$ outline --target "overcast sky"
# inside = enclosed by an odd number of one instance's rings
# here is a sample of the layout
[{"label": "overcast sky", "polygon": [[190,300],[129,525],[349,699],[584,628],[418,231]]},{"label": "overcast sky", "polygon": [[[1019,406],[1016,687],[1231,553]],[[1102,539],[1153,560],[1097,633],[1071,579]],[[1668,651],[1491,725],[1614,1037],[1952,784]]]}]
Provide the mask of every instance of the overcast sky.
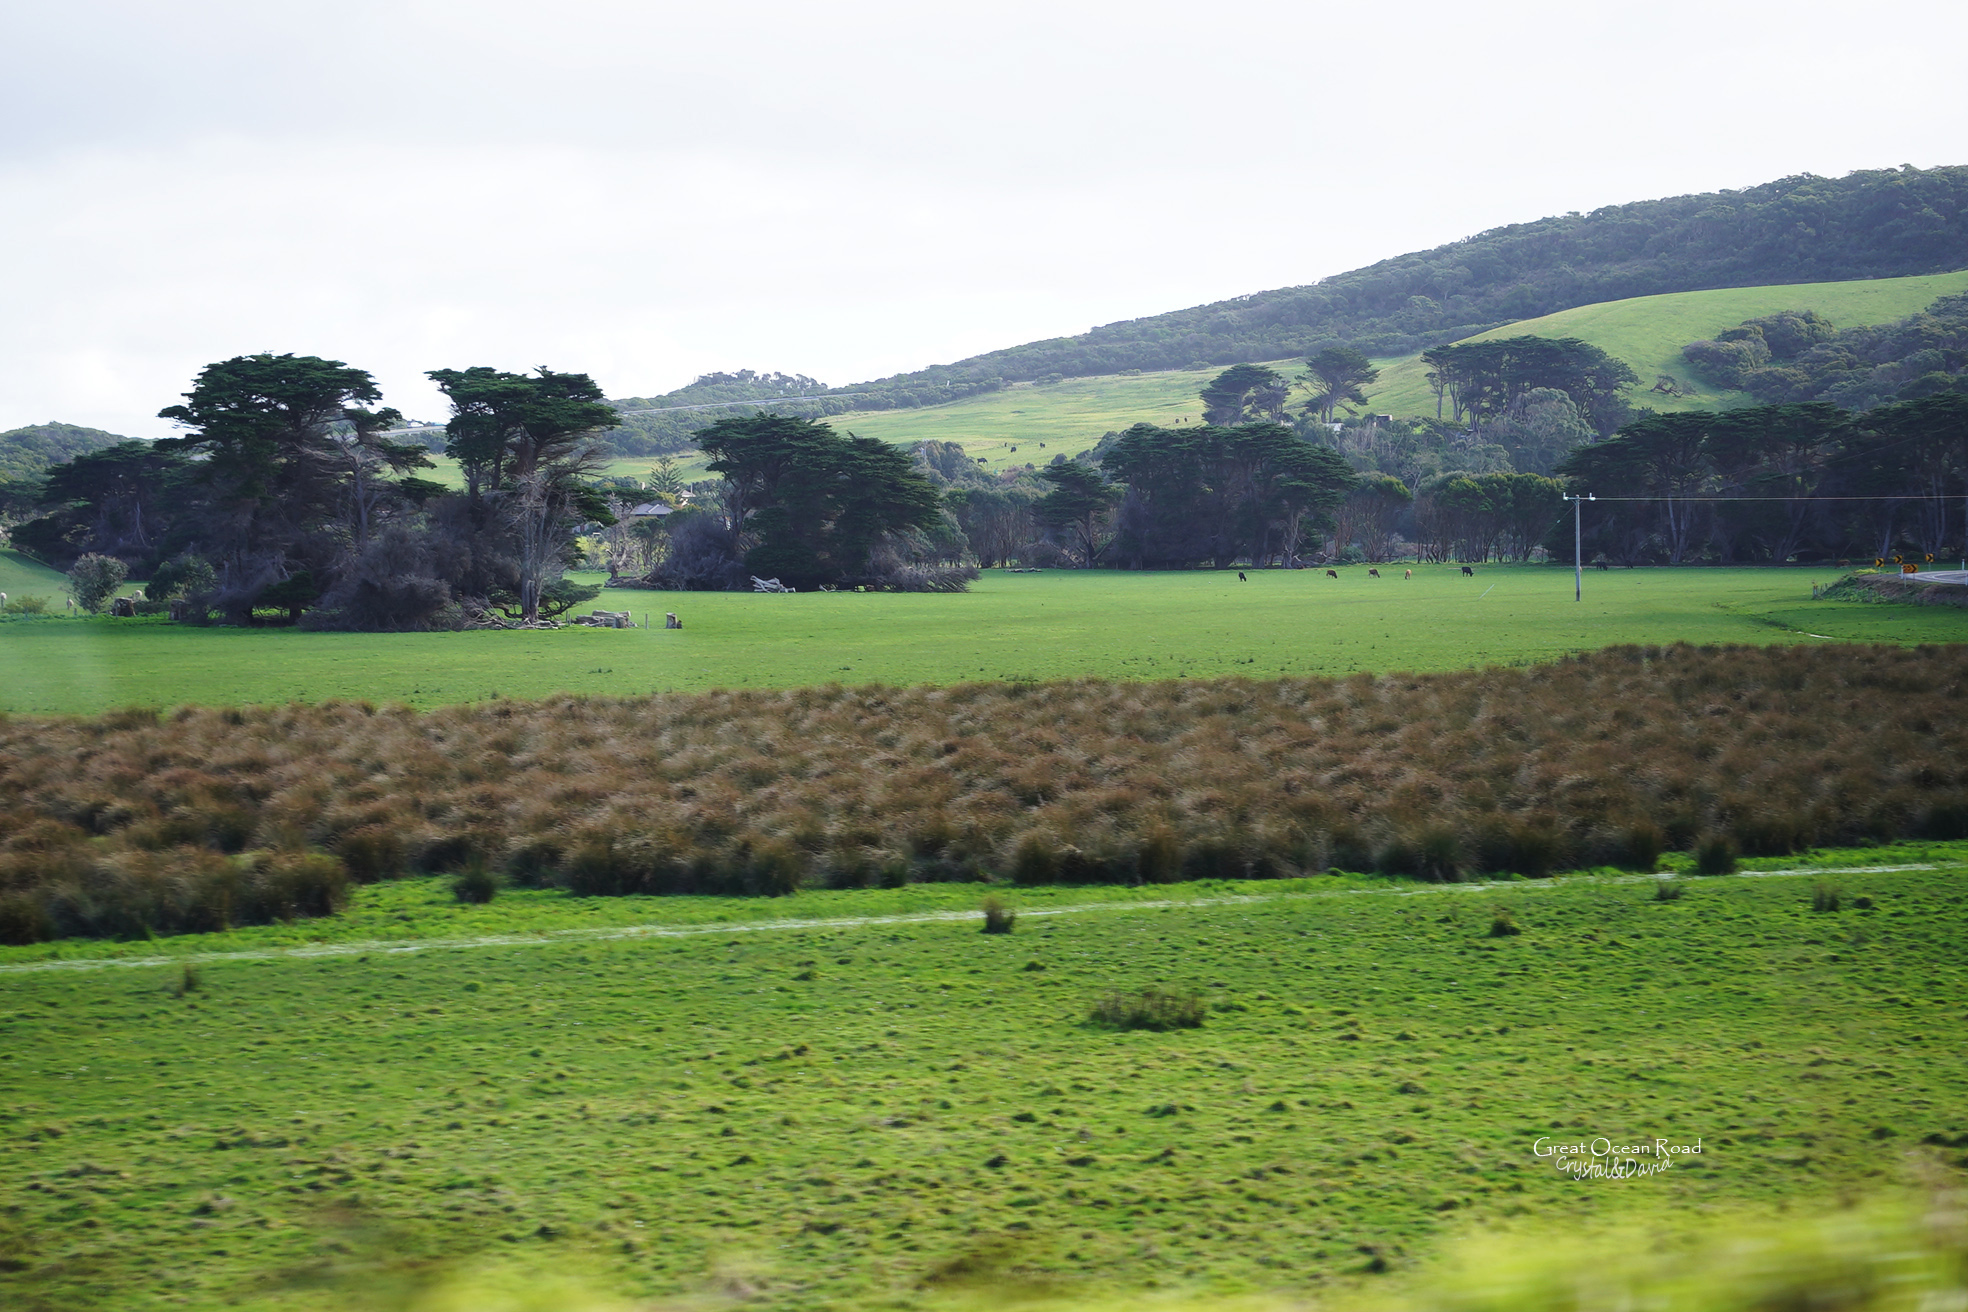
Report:
[{"label": "overcast sky", "polygon": [[842,385],[1042,337],[1320,277],[1501,224],[1618,202],[1870,167],[1968,163],[1968,4],[1930,3],[1289,3],[644,3],[415,0],[15,0],[0,9],[0,429],[58,418],[148,437],[203,363],[261,349],[329,356],[373,371],[391,402],[417,418],[444,416],[424,369],[481,365],[587,370],[614,396],[657,394],[712,369],[787,370]]}]

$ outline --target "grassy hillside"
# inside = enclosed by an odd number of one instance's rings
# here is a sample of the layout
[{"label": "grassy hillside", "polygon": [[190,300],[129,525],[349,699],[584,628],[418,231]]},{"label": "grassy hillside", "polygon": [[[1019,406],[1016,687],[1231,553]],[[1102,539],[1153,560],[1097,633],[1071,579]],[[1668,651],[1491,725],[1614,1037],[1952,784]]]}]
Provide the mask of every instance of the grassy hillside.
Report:
[{"label": "grassy hillside", "polygon": [[[1816,309],[1841,326],[1884,323],[1915,313],[1940,296],[1968,291],[1968,270],[1944,275],[1675,293],[1592,305],[1499,327],[1469,340],[1526,335],[1581,338],[1628,362],[1643,381],[1632,393],[1635,404],[1664,409],[1713,408],[1748,403],[1746,393],[1726,393],[1698,384],[1679,357],[1682,346],[1750,318],[1786,309]],[[839,416],[830,423],[896,443],[934,439],[960,441],[991,470],[1024,463],[1043,464],[1055,451],[1073,454],[1091,447],[1106,432],[1140,421],[1171,424],[1180,419],[1201,420],[1197,391],[1215,371],[1177,371],[1069,379],[1049,386],[1021,386],[940,406]],[[1377,360],[1383,376],[1369,391],[1369,410],[1400,415],[1434,415],[1435,402],[1418,355]],[[1662,373],[1693,393],[1681,399],[1647,391]],[[1301,359],[1267,362],[1289,378],[1303,371]],[[620,462],[619,472],[643,472],[648,462]]]},{"label": "grassy hillside", "polygon": [[[1414,1268],[1453,1236],[1488,1227],[1813,1206],[1954,1170],[1913,1161],[1927,1143],[1963,1143],[1968,1056],[1948,1037],[1961,1006],[1964,869],[1960,845],[1842,854],[1822,863],[1867,871],[1670,881],[1684,896],[1660,900],[1655,876],[1477,886],[1376,885],[1330,877],[1293,883],[1024,892],[1015,933],[978,934],[975,891],[958,885],[803,895],[769,902],[661,901],[508,892],[486,908],[459,907],[436,879],[367,887],[348,921],[139,944],[0,950],[0,1304],[25,1308],[402,1308],[454,1264],[510,1277],[579,1271],[608,1294],[764,1307],[917,1307],[982,1276],[1084,1296],[1104,1290],[1275,1291],[1308,1299],[1373,1270]],[[1620,1144],[1662,1139],[1702,1149],[1643,1179],[1576,1181],[1534,1145],[1603,1135]],[[1198,989],[1206,1016],[1197,1030],[1116,1032],[1086,1024],[1091,1004],[1109,990]],[[1816,885],[1838,885],[1841,910],[1813,911]],[[1501,912],[1522,932],[1492,934]]]},{"label": "grassy hillside", "polygon": [[[1356,566],[1334,581],[1318,570],[1254,572],[1245,584],[1230,572],[988,574],[966,595],[607,592],[598,603],[653,617],[654,629],[408,634],[341,634],[177,626],[161,620],[51,619],[0,625],[0,712],[79,713],[120,706],[363,699],[427,706],[567,692],[626,696],[660,690],[882,683],[901,685],[1092,676],[1125,679],[1449,669],[1530,662],[1619,643],[1811,643],[1829,639],[1902,643],[1968,641],[1968,610],[1810,600],[1810,572],[1766,569],[1646,569],[1588,573],[1585,604],[1573,603],[1570,572],[1546,566],[1483,566],[1468,580],[1453,566],[1427,566],[1407,580],[1392,566],[1377,580]],[[684,618],[680,632],[661,628],[666,610]]]},{"label": "grassy hillside", "polygon": [[[1642,380],[1631,395],[1635,403],[1663,410],[1718,408],[1750,403],[1746,393],[1720,391],[1697,380],[1681,359],[1681,347],[1750,318],[1790,309],[1818,311],[1841,327],[1888,323],[1919,311],[1939,297],[1968,291],[1968,271],[1934,276],[1687,292],[1596,304],[1512,324],[1469,338],[1478,341],[1524,335],[1580,338],[1629,363]],[[1418,356],[1379,362],[1383,376],[1370,395],[1372,410],[1400,414],[1433,414],[1435,403]],[[1692,394],[1678,398],[1648,391],[1658,375],[1667,374]]]},{"label": "grassy hillside", "polygon": [[[1179,371],[1073,379],[1047,385],[1024,384],[942,406],[843,415],[829,421],[836,429],[897,443],[931,440],[959,442],[990,471],[1029,464],[1044,465],[1057,453],[1072,455],[1094,446],[1104,434],[1142,421],[1172,425],[1180,419],[1201,422],[1198,391],[1216,371]],[[1276,366],[1287,373],[1301,362],[1285,361]]]},{"label": "grassy hillside", "polygon": [[53,610],[64,610],[64,599],[68,594],[67,578],[58,572],[9,549],[0,549],[0,591],[15,599],[31,595],[47,597]]}]

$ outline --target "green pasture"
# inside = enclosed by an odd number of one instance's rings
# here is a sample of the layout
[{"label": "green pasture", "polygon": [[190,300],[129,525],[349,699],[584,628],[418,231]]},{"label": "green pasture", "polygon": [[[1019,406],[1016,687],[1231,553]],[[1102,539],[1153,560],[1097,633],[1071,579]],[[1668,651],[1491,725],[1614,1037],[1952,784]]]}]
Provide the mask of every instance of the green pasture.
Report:
[{"label": "green pasture", "polygon": [[[0,950],[0,1304],[34,1309],[396,1306],[451,1268],[517,1279],[579,1271],[591,1288],[624,1297],[739,1296],[766,1308],[935,1304],[955,1282],[995,1276],[1059,1292],[1311,1293],[1421,1264],[1452,1237],[1502,1224],[1567,1225],[1818,1205],[1906,1184],[1922,1142],[1959,1142],[1968,1125],[1968,1057],[1959,1043],[1968,868],[1960,844],[1821,855],[1813,872],[1673,880],[1683,896],[1662,901],[1650,875],[1477,886],[1372,885],[1345,878],[1136,890],[1021,891],[1014,934],[978,934],[973,887],[811,893],[765,904],[506,893],[488,907],[457,907],[441,879],[368,886],[343,921],[156,943]],[[1644,1179],[1574,1181],[1533,1146],[1603,1137],[1701,1146]],[[1106,991],[1193,988],[1207,1004],[1199,1030],[1115,1032],[1085,1022]],[[1812,910],[1820,884],[1839,888],[1839,911]]]},{"label": "green pasture", "polygon": [[[1810,600],[1811,584],[1832,582],[1836,571],[1700,568],[1587,571],[1585,602],[1574,603],[1571,571],[1552,566],[1478,566],[1472,579],[1453,565],[1420,565],[1408,580],[1397,562],[1372,579],[1365,569],[1283,571],[1134,573],[1109,571],[988,572],[968,593],[955,595],[676,593],[610,589],[594,605],[628,610],[649,629],[409,634],[322,634],[283,629],[192,628],[160,619],[54,618],[0,622],[0,712],[81,714],[122,705],[228,704],[357,699],[424,706],[554,694],[638,695],[656,691],[847,684],[948,684],[968,681],[1302,676],[1529,663],[1619,643],[1968,642],[1968,610]],[[666,611],[680,615],[682,630],[663,629]]]},{"label": "green pasture", "polygon": [[[827,420],[835,429],[900,444],[933,440],[958,442],[991,473],[1028,464],[1043,466],[1056,454],[1075,455],[1094,446],[1106,432],[1123,430],[1140,421],[1172,426],[1180,420],[1201,423],[1200,389],[1219,370],[1169,371],[1069,379],[1048,385],[1016,384],[995,392],[940,406],[906,410],[852,413]],[[1303,371],[1303,362],[1290,359],[1272,364],[1289,377]]]},{"label": "green pasture", "polygon": [[[1711,290],[1650,296],[1590,305],[1510,324],[1466,340],[1481,341],[1527,335],[1580,338],[1627,362],[1642,381],[1631,393],[1634,404],[1662,410],[1713,409],[1748,403],[1747,394],[1720,390],[1698,381],[1680,357],[1687,342],[1709,337],[1746,319],[1794,309],[1818,311],[1842,328],[1890,322],[1917,312],[1941,296],[1968,291],[1968,270],[1944,275]],[[1403,415],[1434,415],[1436,402],[1419,355],[1380,361],[1381,379],[1370,391],[1369,410]],[[1660,375],[1668,375],[1690,394],[1677,397],[1650,390]]]},{"label": "green pasture", "polygon": [[0,592],[6,593],[11,601],[30,596],[46,597],[51,610],[65,612],[69,586],[64,575],[11,549],[0,549]]}]

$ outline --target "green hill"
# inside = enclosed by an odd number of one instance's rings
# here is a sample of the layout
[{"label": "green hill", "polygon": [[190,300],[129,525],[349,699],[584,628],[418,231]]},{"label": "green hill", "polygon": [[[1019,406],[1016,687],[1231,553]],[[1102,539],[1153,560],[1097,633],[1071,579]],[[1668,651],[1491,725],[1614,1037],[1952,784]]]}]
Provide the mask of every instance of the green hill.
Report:
[{"label": "green hill", "polygon": [[1635,202],[1493,229],[1431,250],[1410,253],[1302,286],[1282,288],[1092,329],[1088,333],[1026,344],[845,389],[890,394],[898,405],[925,405],[951,392],[986,390],[1007,381],[1112,374],[1125,369],[1166,370],[1299,356],[1340,341],[1375,356],[1398,357],[1507,324],[1577,307],[1676,292],[1915,276],[1968,268],[1968,166],[1858,171],[1837,180],[1803,174],[1744,189]]},{"label": "green hill", "polygon": [[[1968,291],[1968,271],[1930,276],[1683,292],[1589,305],[1488,330],[1471,340],[1522,335],[1581,338],[1628,362],[1643,381],[1633,394],[1634,403],[1661,409],[1716,408],[1749,403],[1747,393],[1719,391],[1696,380],[1679,355],[1684,345],[1750,318],[1787,309],[1816,310],[1842,327],[1890,322],[1921,309],[1940,296]],[[1028,463],[1043,464],[1056,453],[1075,454],[1094,445],[1103,434],[1143,420],[1163,424],[1201,420],[1197,392],[1212,371],[1174,370],[1067,379],[1047,385],[1023,384],[939,406],[858,413],[833,419],[836,426],[897,443],[927,440],[957,441],[992,470]],[[1418,354],[1377,360],[1383,376],[1369,391],[1369,410],[1403,416],[1434,415],[1435,401]],[[1687,392],[1679,398],[1646,390],[1664,373]],[[1289,377],[1303,371],[1300,358],[1267,362]]]},{"label": "green hill", "polygon": [[11,600],[31,595],[47,597],[53,610],[61,609],[69,587],[65,576],[13,550],[0,549],[0,593],[6,593]]},{"label": "green hill", "polygon": [[[1695,291],[1629,299],[1579,307],[1493,329],[1468,339],[1476,341],[1523,335],[1582,338],[1630,364],[1643,381],[1633,394],[1634,403],[1664,410],[1725,407],[1751,402],[1746,393],[1722,391],[1696,378],[1680,355],[1683,346],[1751,318],[1789,310],[1815,310],[1841,327],[1889,323],[1919,311],[1939,297],[1968,291],[1968,271],[1930,276]],[[1383,376],[1370,393],[1371,410],[1402,415],[1434,414],[1435,401],[1418,354],[1379,362]],[[1648,391],[1663,374],[1685,390],[1680,397]]]},{"label": "green hill", "polygon": [[0,432],[0,481],[34,477],[51,466],[131,439],[101,430],[59,422],[50,422]]}]

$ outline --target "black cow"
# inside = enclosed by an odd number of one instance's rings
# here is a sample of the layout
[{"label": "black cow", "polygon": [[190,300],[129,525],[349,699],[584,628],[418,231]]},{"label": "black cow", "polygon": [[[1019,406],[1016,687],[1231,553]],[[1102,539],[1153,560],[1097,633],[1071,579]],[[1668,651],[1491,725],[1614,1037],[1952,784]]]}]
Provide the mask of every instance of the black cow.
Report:
[{"label": "black cow", "polygon": [[1472,567],[1465,565],[1461,567],[1461,575],[1473,577],[1474,575],[1474,571]]}]

